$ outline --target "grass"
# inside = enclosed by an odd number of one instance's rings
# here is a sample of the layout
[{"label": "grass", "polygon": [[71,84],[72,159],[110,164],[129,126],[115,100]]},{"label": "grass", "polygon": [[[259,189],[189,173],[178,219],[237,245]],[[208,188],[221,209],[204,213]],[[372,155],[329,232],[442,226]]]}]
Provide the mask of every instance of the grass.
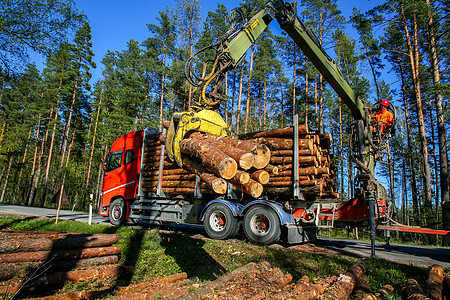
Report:
[{"label": "grass", "polygon": [[[339,255],[331,255],[303,252],[294,249],[270,246],[256,246],[244,241],[220,241],[204,239],[177,231],[170,232],[160,231],[156,228],[144,229],[137,229],[129,227],[121,227],[117,228],[104,225],[90,225],[78,222],[61,220],[58,224],[54,224],[54,220],[42,218],[22,218],[10,215],[0,215],[0,229],[19,230],[30,230],[63,231],[89,233],[117,233],[120,238],[119,246],[122,250],[120,263],[136,267],[133,275],[119,278],[118,285],[125,285],[142,282],[152,278],[184,272],[191,278],[202,282],[209,281],[251,262],[268,261],[273,267],[278,267],[284,272],[289,272],[295,281],[306,275],[312,279],[344,272],[355,263],[362,263],[366,269],[366,277],[374,291],[386,284],[390,284],[395,287],[396,293],[394,299],[398,297],[402,286],[407,278],[415,278],[422,285],[426,282],[427,270],[410,266],[399,265],[379,259],[360,260]],[[100,289],[111,284],[106,282],[98,283],[83,283],[66,285],[62,291],[66,292],[88,289]]]}]

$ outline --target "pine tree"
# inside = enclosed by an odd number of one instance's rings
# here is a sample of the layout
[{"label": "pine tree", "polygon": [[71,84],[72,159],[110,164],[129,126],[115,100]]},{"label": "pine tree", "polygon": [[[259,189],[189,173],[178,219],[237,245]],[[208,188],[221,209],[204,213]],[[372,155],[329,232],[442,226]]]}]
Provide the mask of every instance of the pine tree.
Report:
[{"label": "pine tree", "polygon": [[162,130],[162,124],[164,116],[163,111],[167,70],[166,61],[173,59],[175,50],[176,35],[175,26],[170,17],[168,11],[162,11],[157,19],[160,25],[148,24],[147,27],[152,35],[153,36],[143,43],[147,48],[147,56],[151,62],[155,57],[157,61],[153,67],[159,75],[160,79],[160,94],[159,117],[159,129]]},{"label": "pine tree", "polygon": [[5,0],[0,3],[0,39],[2,42],[0,46],[0,56],[1,68],[10,71],[17,71],[15,65],[21,65],[29,60],[29,50],[46,55],[50,50],[56,49],[61,43],[66,41],[67,33],[76,27],[81,18],[73,2],[68,0],[58,1],[40,1],[36,0],[26,1],[22,0],[18,1]]}]

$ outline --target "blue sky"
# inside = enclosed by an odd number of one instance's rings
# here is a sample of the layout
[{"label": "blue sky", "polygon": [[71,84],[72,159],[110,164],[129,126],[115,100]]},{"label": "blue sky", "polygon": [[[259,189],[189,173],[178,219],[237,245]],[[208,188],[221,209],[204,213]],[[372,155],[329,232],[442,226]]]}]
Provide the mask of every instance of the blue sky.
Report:
[{"label": "blue sky", "polygon": [[[91,84],[101,78],[101,73],[102,67],[100,62],[108,50],[113,51],[120,51],[126,49],[127,42],[131,39],[141,42],[150,36],[146,24],[150,23],[157,24],[156,16],[167,7],[172,8],[176,5],[176,0],[131,0],[126,2],[118,0],[75,0],[78,9],[86,14],[91,24],[93,49],[95,55],[94,59],[98,66],[96,70],[92,70],[93,77]],[[361,0],[357,2],[348,0],[341,0],[337,2],[339,8],[347,18],[350,14],[356,2],[358,7],[361,11],[365,11],[380,3],[377,1],[371,0]],[[215,10],[220,2],[222,3],[230,10],[238,6],[240,1],[236,0],[228,0],[222,1],[212,0],[206,1],[204,0],[199,3],[202,8],[202,20],[204,20],[209,10]],[[271,27],[278,27],[275,23]]]}]

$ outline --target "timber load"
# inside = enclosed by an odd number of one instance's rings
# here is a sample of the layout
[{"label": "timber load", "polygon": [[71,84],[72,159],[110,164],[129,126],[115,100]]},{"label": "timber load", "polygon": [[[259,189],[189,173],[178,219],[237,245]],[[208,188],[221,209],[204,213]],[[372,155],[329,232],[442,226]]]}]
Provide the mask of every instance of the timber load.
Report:
[{"label": "timber load", "polygon": [[[333,163],[334,159],[331,149],[332,141],[332,137],[330,133],[320,134],[316,131],[310,131],[304,123],[303,125],[299,125],[298,136],[298,161],[299,165],[298,174],[298,184],[301,192],[304,196],[313,200],[317,198],[323,198],[335,199],[339,198],[339,194],[335,192],[334,183],[335,168]],[[271,151],[271,155],[270,164],[278,169],[278,173],[271,175],[270,180],[265,186],[265,191],[269,193],[289,195],[292,194],[292,187],[294,183],[294,126],[283,128],[263,131],[239,135],[239,139],[246,140],[266,145]]]},{"label": "timber load", "polygon": [[[162,192],[172,194],[193,194],[196,189],[203,194],[217,194],[222,195],[226,193],[228,183],[232,185],[233,189],[255,198],[259,198],[263,193],[289,195],[293,194],[294,135],[293,127],[287,127],[242,135],[237,139],[198,132],[192,132],[181,141],[180,147],[183,158],[183,168],[179,167],[175,162],[171,162],[165,151],[161,154],[165,140],[165,136],[161,134],[145,138],[142,173],[142,188],[144,193],[157,193],[159,188]],[[339,197],[333,190],[333,174],[331,166],[332,158],[330,151],[331,139],[329,135],[321,135],[308,131],[305,126],[300,126],[299,143],[299,173],[298,182],[301,192],[306,195],[335,198]]]},{"label": "timber load", "polygon": [[0,293],[15,293],[21,289],[45,285],[58,285],[63,284],[67,281],[79,281],[88,280],[93,277],[99,278],[116,274],[125,267],[118,265],[121,248],[113,245],[119,241],[118,234],[89,234],[58,232],[30,231],[0,230]]}]

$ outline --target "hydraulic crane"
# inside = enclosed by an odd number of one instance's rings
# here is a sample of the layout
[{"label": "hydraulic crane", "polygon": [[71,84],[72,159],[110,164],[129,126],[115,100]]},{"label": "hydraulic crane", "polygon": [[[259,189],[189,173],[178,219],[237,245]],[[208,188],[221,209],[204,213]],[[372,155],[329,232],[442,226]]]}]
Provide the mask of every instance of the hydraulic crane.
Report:
[{"label": "hydraulic crane", "polygon": [[[370,236],[372,243],[372,256],[374,256],[375,234],[375,205],[380,194],[384,189],[374,176],[374,148],[372,140],[372,132],[370,124],[372,114],[368,106],[354,91],[343,77],[335,63],[325,52],[314,33],[303,24],[297,16],[297,3],[280,0],[271,0],[256,14],[239,28],[232,26],[228,32],[212,45],[200,50],[197,54],[206,50],[215,50],[215,56],[210,73],[202,77],[196,76],[192,66],[195,55],[186,62],[186,75],[190,84],[199,92],[203,103],[197,103],[200,107],[184,112],[174,114],[167,134],[166,143],[168,155],[181,166],[182,162],[179,144],[189,130],[198,130],[218,135],[235,137],[234,133],[230,130],[219,114],[215,111],[225,98],[222,85],[226,72],[238,66],[245,53],[275,18],[280,26],[292,39],[335,91],[349,109],[354,119],[352,159],[359,171],[356,182],[357,188],[369,209]],[[294,197],[300,199],[301,195],[294,193]],[[299,120],[294,120],[296,125]]]}]

